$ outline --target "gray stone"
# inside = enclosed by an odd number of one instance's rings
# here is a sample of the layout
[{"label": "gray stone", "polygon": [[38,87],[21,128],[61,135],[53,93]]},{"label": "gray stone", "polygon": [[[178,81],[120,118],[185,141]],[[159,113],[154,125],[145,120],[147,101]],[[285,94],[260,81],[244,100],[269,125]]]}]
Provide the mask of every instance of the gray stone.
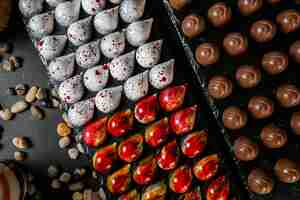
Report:
[{"label": "gray stone", "polygon": [[79,155],[79,151],[75,148],[70,148],[68,151],[69,158],[73,160],[76,160],[77,159]]},{"label": "gray stone", "polygon": [[71,141],[70,137],[66,136],[61,138],[60,138],[58,143],[60,148],[63,149],[70,145]]},{"label": "gray stone", "polygon": [[25,101],[29,103],[31,103],[35,101],[37,92],[38,91],[38,87],[36,86],[32,86],[28,91],[26,95],[25,96]]},{"label": "gray stone", "polygon": [[53,189],[60,189],[62,185],[60,181],[58,179],[54,179],[53,181],[52,179],[51,186]]},{"label": "gray stone", "polygon": [[18,96],[24,96],[26,94],[27,90],[27,89],[26,85],[22,84],[19,84],[15,86],[15,91]]},{"label": "gray stone", "polygon": [[29,106],[28,103],[24,102],[26,101],[20,100],[22,101],[19,101],[12,105],[10,111],[13,113],[19,113],[25,111],[28,107]]},{"label": "gray stone", "polygon": [[29,144],[27,139],[23,137],[14,137],[12,140],[13,145],[17,148],[20,149],[27,149],[29,148]]},{"label": "gray stone", "polygon": [[31,105],[31,108],[30,108],[32,116],[34,119],[41,120],[44,118],[44,114],[42,110],[38,107],[33,105]]},{"label": "gray stone", "polygon": [[63,172],[59,178],[59,182],[60,181],[64,183],[68,183],[71,179],[71,177],[72,177],[70,173],[66,172],[64,172],[64,174]]},{"label": "gray stone", "polygon": [[4,71],[11,72],[15,70],[14,64],[13,66],[8,60],[4,60],[1,64],[1,66]]},{"label": "gray stone", "polygon": [[11,120],[13,116],[13,113],[9,110],[11,109],[6,108],[0,111],[0,118],[5,121]]},{"label": "gray stone", "polygon": [[17,161],[21,161],[25,160],[26,156],[26,153],[21,151],[17,151],[15,152],[14,153],[14,159]]}]

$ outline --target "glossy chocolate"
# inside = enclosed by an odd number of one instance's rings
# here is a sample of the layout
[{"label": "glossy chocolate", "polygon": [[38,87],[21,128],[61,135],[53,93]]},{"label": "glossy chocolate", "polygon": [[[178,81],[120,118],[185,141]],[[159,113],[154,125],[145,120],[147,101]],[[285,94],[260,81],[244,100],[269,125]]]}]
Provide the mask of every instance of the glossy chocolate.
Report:
[{"label": "glossy chocolate", "polygon": [[224,126],[229,129],[233,130],[237,130],[243,128],[247,123],[247,116],[246,112],[245,112],[238,107],[234,106],[229,106],[224,110],[222,118]]},{"label": "glossy chocolate", "polygon": [[235,156],[238,160],[245,161],[251,161],[257,158],[257,157],[259,153],[259,149],[258,145],[254,143],[246,137],[245,136],[241,136],[235,140],[234,143],[233,148]]},{"label": "glossy chocolate", "polygon": [[205,29],[205,21],[203,17],[196,15],[193,14],[186,16],[182,22],[181,29],[185,36],[189,38],[193,38],[201,34]]},{"label": "glossy chocolate", "polygon": [[250,32],[251,37],[257,42],[262,43],[269,42],[275,37],[277,29],[275,24],[271,21],[267,20],[260,20],[255,22],[254,22],[251,27]]},{"label": "glossy chocolate", "polygon": [[223,41],[223,46],[225,50],[229,55],[233,56],[237,56],[242,54],[246,52],[248,47],[248,42],[246,37],[245,37],[240,33],[234,32],[236,33],[230,33],[226,35]]},{"label": "glossy chocolate", "polygon": [[235,77],[240,87],[245,88],[252,88],[257,86],[261,80],[261,72],[258,67],[257,69],[255,66],[248,65],[244,65],[239,67],[236,72]]},{"label": "glossy chocolate", "polygon": [[252,14],[256,12],[262,8],[263,4],[263,0],[238,0],[238,6],[241,13],[242,14],[247,16]]},{"label": "glossy chocolate", "polygon": [[288,140],[286,131],[278,127],[277,127],[273,124],[268,124],[270,125],[266,125],[262,130],[260,134],[260,138],[263,144],[267,147],[272,149],[284,147]]},{"label": "glossy chocolate", "polygon": [[290,123],[290,125],[292,129],[295,134],[300,135],[300,112],[294,112],[292,115]]},{"label": "glossy chocolate", "polygon": [[271,75],[275,75],[279,74],[287,69],[289,63],[288,58],[288,57],[285,53],[277,51],[273,51],[265,54],[264,55],[261,62],[263,68],[267,73]]},{"label": "glossy chocolate", "polygon": [[290,46],[289,53],[292,58],[293,58],[293,60],[299,64],[300,64],[300,40],[296,41]]},{"label": "glossy chocolate", "polygon": [[276,163],[274,168],[275,174],[279,180],[285,183],[294,183],[300,180],[300,170],[299,165],[295,162],[286,158],[280,158]]},{"label": "glossy chocolate", "polygon": [[254,118],[258,119],[262,119],[270,117],[273,114],[274,110],[274,104],[272,100],[266,97],[262,96],[254,96],[249,100],[248,105],[248,109]]},{"label": "glossy chocolate", "polygon": [[208,11],[208,18],[211,23],[214,27],[222,27],[229,23],[232,17],[232,12],[230,7],[228,6],[223,2],[219,2],[210,7]]},{"label": "glossy chocolate", "polygon": [[202,65],[211,65],[217,63],[220,57],[220,54],[219,49],[215,44],[209,43],[203,43],[199,45],[196,50],[195,55],[197,62]]},{"label": "glossy chocolate", "polygon": [[300,13],[297,11],[293,9],[289,9],[291,10],[286,10],[279,13],[276,18],[276,22],[280,25],[281,29],[284,33],[287,33],[294,32],[299,29],[300,25]]},{"label": "glossy chocolate", "polygon": [[300,104],[300,91],[295,85],[289,84],[283,84],[277,88],[276,94],[276,98],[282,106],[288,108],[296,106]]},{"label": "glossy chocolate", "polygon": [[216,75],[210,79],[208,86],[208,92],[211,97],[218,99],[223,99],[231,95],[233,89],[233,85],[230,79],[229,80],[226,76],[220,75]]},{"label": "glossy chocolate", "polygon": [[262,195],[271,193],[274,187],[274,182],[271,176],[267,174],[264,170],[257,168],[255,168],[249,173],[247,182],[250,190],[251,191],[258,194]]}]

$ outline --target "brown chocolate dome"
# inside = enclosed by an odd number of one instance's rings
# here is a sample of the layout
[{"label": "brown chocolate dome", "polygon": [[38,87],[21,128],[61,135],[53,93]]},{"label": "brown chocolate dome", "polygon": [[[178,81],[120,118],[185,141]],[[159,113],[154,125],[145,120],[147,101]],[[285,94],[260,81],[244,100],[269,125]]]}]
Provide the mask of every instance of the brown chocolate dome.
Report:
[{"label": "brown chocolate dome", "polygon": [[300,26],[300,13],[297,11],[293,9],[289,9],[291,10],[286,10],[279,13],[276,18],[276,22],[280,25],[282,31],[285,33],[295,32]]},{"label": "brown chocolate dome", "polygon": [[224,110],[222,118],[224,126],[229,129],[233,130],[237,130],[243,128],[247,123],[247,116],[246,112],[245,112],[238,107],[234,106],[229,106],[231,107],[228,107]]},{"label": "brown chocolate dome", "polygon": [[300,180],[300,170],[299,165],[295,162],[286,158],[280,158],[276,163],[274,168],[275,174],[278,178],[281,181],[285,183],[294,183]]},{"label": "brown chocolate dome", "polygon": [[223,41],[223,46],[225,50],[229,55],[234,56],[240,55],[246,52],[248,47],[248,42],[246,37],[245,37],[240,33],[230,33],[226,35]]},{"label": "brown chocolate dome", "polygon": [[250,30],[250,34],[251,36],[255,41],[260,43],[269,42],[275,37],[277,29],[275,24],[272,22],[268,20],[260,20],[253,23]]},{"label": "brown chocolate dome", "polygon": [[279,74],[287,69],[289,63],[288,60],[288,56],[284,53],[276,51],[272,51],[272,52],[267,53],[263,56],[262,61],[262,66],[267,73],[271,75],[275,75]]},{"label": "brown chocolate dome", "polygon": [[210,7],[208,11],[208,18],[212,25],[216,27],[222,27],[229,23],[232,17],[232,12],[230,7],[228,6],[223,2],[219,2]]},{"label": "brown chocolate dome", "polygon": [[185,36],[189,38],[193,38],[201,34],[205,29],[205,21],[203,17],[196,15],[192,14],[187,16],[186,16],[183,21],[181,27],[183,32]]},{"label": "brown chocolate dome", "polygon": [[272,124],[269,124],[263,128],[260,134],[260,138],[264,145],[267,147],[272,149],[284,147],[287,142],[288,138],[287,137],[286,131],[280,128],[279,128]]},{"label": "brown chocolate dome", "polygon": [[274,185],[274,183],[272,177],[269,175],[263,170],[258,168],[256,168],[252,170],[248,176],[248,186],[250,190],[251,191],[258,194],[262,195],[271,193],[273,189]]},{"label": "brown chocolate dome", "polygon": [[231,81],[225,76],[220,75],[216,75],[211,78],[208,85],[208,92],[211,97],[218,99],[223,99],[231,95],[233,89],[233,85]]},{"label": "brown chocolate dome", "polygon": [[240,87],[245,88],[252,88],[257,86],[261,80],[261,73],[259,69],[253,66],[249,65],[245,65],[239,67],[236,72],[235,77]]},{"label": "brown chocolate dome", "polygon": [[233,149],[234,151],[235,156],[238,160],[245,161],[251,161],[257,158],[259,152],[259,148],[257,144],[254,143],[246,137],[244,136],[240,136],[239,138],[234,141]]},{"label": "brown chocolate dome", "polygon": [[219,49],[215,44],[209,43],[203,43],[198,46],[196,50],[195,55],[197,62],[202,65],[209,65],[217,63],[220,57],[220,54]]},{"label": "brown chocolate dome", "polygon": [[238,0],[238,5],[239,9],[242,14],[248,16],[246,15],[250,15],[256,12],[262,8],[263,4],[263,0]]},{"label": "brown chocolate dome", "polygon": [[282,84],[284,85],[279,86],[276,92],[276,97],[279,102],[281,105],[282,106],[288,108],[296,106],[300,104],[300,91],[295,85],[287,84]]},{"label": "brown chocolate dome", "polygon": [[299,65],[300,63],[300,40],[297,41],[295,41],[290,47],[289,52],[290,56],[294,59],[295,63],[296,61]]},{"label": "brown chocolate dome", "polygon": [[272,100],[266,97],[262,96],[253,96],[248,103],[248,109],[254,118],[258,119],[262,119],[270,117],[273,114],[274,110],[274,104]]},{"label": "brown chocolate dome", "polygon": [[292,115],[290,123],[290,125],[292,129],[295,134],[300,135],[300,112],[294,112]]}]

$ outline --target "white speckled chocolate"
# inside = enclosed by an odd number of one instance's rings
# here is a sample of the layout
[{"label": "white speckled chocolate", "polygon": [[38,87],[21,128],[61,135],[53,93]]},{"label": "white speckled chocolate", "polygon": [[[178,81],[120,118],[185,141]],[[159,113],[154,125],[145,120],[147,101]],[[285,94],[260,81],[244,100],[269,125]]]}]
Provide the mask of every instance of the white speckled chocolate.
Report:
[{"label": "white speckled chocolate", "polygon": [[92,36],[92,17],[88,17],[73,23],[70,25],[67,31],[67,35],[69,40],[73,45],[77,46],[82,45],[90,40]]},{"label": "white speckled chocolate", "polygon": [[74,71],[75,55],[76,54],[72,53],[70,54],[65,56],[59,57],[55,59],[49,64],[48,69],[49,74],[51,78],[57,81],[62,81],[68,78],[72,75]]},{"label": "white speckled chocolate", "polygon": [[149,76],[150,82],[152,86],[158,89],[162,89],[172,83],[174,76],[174,59],[172,59],[168,61],[157,65],[153,67],[150,71]]},{"label": "white speckled chocolate", "polygon": [[56,7],[55,12],[55,18],[59,25],[66,26],[66,27],[70,25],[76,21],[77,19],[78,21],[80,10],[80,0],[73,0],[72,2],[70,1],[65,2],[61,3]]},{"label": "white speckled chocolate", "polygon": [[43,38],[36,43],[36,45],[42,57],[47,60],[51,60],[60,55],[64,49],[65,45],[67,41],[67,37],[64,35],[54,35],[50,36],[47,36]]},{"label": "white speckled chocolate", "polygon": [[80,100],[82,97],[84,93],[84,87],[82,83],[82,75],[76,75],[66,80],[61,83],[58,89],[58,94],[61,100],[67,103],[71,104],[76,102]]},{"label": "white speckled chocolate", "polygon": [[19,0],[19,5],[18,3],[19,9],[24,17],[32,17],[32,16],[37,14],[41,12],[42,12],[43,8],[43,0]]},{"label": "white speckled chocolate", "polygon": [[100,60],[101,57],[99,45],[99,40],[97,40],[81,46],[76,50],[76,61],[79,66],[84,68],[88,68],[93,66],[97,64]]},{"label": "white speckled chocolate", "polygon": [[139,19],[143,16],[145,7],[146,0],[124,0],[121,2],[120,9],[120,16],[124,22],[129,23],[131,23],[138,20]]},{"label": "white speckled chocolate", "polygon": [[125,36],[124,32],[115,32],[105,36],[101,39],[100,47],[102,52],[106,57],[111,58],[117,57],[123,53],[125,49]]},{"label": "white speckled chocolate", "polygon": [[149,86],[148,79],[148,75],[149,71],[148,70],[136,75],[128,79],[124,84],[124,91],[126,96],[129,100],[136,101],[145,96],[148,92]]},{"label": "white speckled chocolate", "polygon": [[131,45],[136,47],[139,46],[144,45],[142,44],[146,43],[150,36],[152,27],[153,19],[154,18],[151,18],[146,20],[134,22],[129,25],[126,30],[126,36],[127,40]]},{"label": "white speckled chocolate", "polygon": [[106,0],[81,0],[81,4],[83,9],[87,14],[92,15],[96,15],[96,14],[104,9],[106,5]]},{"label": "white speckled chocolate", "polygon": [[119,15],[118,17],[119,10],[119,6],[113,8],[111,8],[98,13],[95,17],[94,20],[94,27],[97,32],[103,35],[105,35],[112,32],[117,29],[119,22]]},{"label": "white speckled chocolate", "polygon": [[98,92],[95,98],[95,103],[98,110],[104,113],[108,113],[114,111],[120,104],[122,93],[123,87],[121,86],[115,86],[117,87],[113,87],[102,90]]},{"label": "white speckled chocolate", "polygon": [[140,65],[145,68],[150,68],[157,64],[158,63],[160,59],[163,40],[157,40],[143,45],[138,48],[136,54],[136,59],[139,65]]},{"label": "white speckled chocolate", "polygon": [[84,75],[83,79],[85,87],[89,90],[95,92],[99,91],[105,87],[108,81],[109,76],[109,72],[108,65],[106,64],[98,66],[88,69],[84,74]]},{"label": "white speckled chocolate", "polygon": [[94,114],[94,106],[95,108],[94,98],[92,98],[90,99],[78,102],[71,106],[68,111],[68,119],[71,124],[75,127],[79,127],[82,126],[92,119]]},{"label": "white speckled chocolate", "polygon": [[109,66],[110,72],[113,78],[119,81],[123,81],[128,79],[132,74],[134,70],[135,60],[135,51],[131,51],[131,52],[125,54],[113,59],[110,64]]},{"label": "white speckled chocolate", "polygon": [[66,1],[67,0],[46,0],[47,4],[51,7],[55,7],[59,4]]},{"label": "white speckled chocolate", "polygon": [[34,16],[30,19],[27,25],[27,27],[29,31],[31,36],[35,38],[41,38],[48,35],[52,33],[54,29],[54,13],[52,12],[47,12],[49,13],[45,13]]}]

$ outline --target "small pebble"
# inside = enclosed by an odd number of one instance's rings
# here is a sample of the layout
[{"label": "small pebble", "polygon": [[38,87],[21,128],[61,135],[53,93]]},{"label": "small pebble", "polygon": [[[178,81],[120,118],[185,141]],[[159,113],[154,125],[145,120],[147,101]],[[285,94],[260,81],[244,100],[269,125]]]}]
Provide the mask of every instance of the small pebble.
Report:
[{"label": "small pebble", "polygon": [[72,199],[75,200],[83,200],[83,194],[79,192],[75,192],[74,194],[73,192]]},{"label": "small pebble", "polygon": [[58,144],[61,149],[63,149],[70,145],[71,141],[70,137],[66,136],[61,138],[60,137]]},{"label": "small pebble", "polygon": [[15,89],[10,87],[8,89],[7,87],[6,94],[10,96],[16,95]]},{"label": "small pebble", "polygon": [[27,139],[23,137],[14,137],[12,140],[13,145],[17,148],[20,149],[27,149],[29,148],[29,144]]},{"label": "small pebble", "polygon": [[29,106],[28,103],[24,102],[26,101],[20,100],[22,101],[19,101],[12,105],[10,110],[11,110],[12,113],[19,113],[25,111],[28,107]]},{"label": "small pebble", "polygon": [[57,179],[54,179],[53,181],[52,179],[51,186],[53,189],[60,189],[62,185],[61,186],[61,182]]},{"label": "small pebble", "polygon": [[79,151],[75,148],[70,148],[68,151],[69,158],[73,160],[76,160],[77,159],[79,155]]},{"label": "small pebble", "polygon": [[71,174],[67,172],[63,172],[59,178],[59,182],[60,181],[64,183],[68,183],[71,179]]},{"label": "small pebble", "polygon": [[36,99],[41,100],[42,100],[46,98],[47,98],[47,92],[45,88],[39,88],[37,91],[36,95]]},{"label": "small pebble", "polygon": [[60,101],[55,98],[51,98],[50,101],[51,99],[51,104],[53,108],[59,108],[60,104]]},{"label": "small pebble", "polygon": [[5,59],[5,60],[2,61],[1,65],[2,69],[8,72],[10,72],[14,71],[15,68],[14,67],[9,61]]},{"label": "small pebble", "polygon": [[28,91],[26,95],[25,94],[25,98],[26,102],[31,103],[35,101],[37,92],[38,91],[38,87],[36,86],[32,86]]},{"label": "small pebble", "polygon": [[57,133],[60,137],[64,137],[70,135],[72,130],[71,131],[71,127],[70,129],[67,124],[63,122],[62,122],[58,124],[57,127]]},{"label": "small pebble", "polygon": [[95,179],[99,178],[98,177],[97,172],[95,171],[92,172],[92,177]]},{"label": "small pebble", "polygon": [[77,143],[76,148],[77,146],[78,151],[83,154],[85,154],[85,150],[83,144],[81,143]]},{"label": "small pebble", "polygon": [[13,116],[13,113],[9,110],[11,109],[6,108],[0,111],[0,118],[5,121],[11,120]]},{"label": "small pebble", "polygon": [[84,188],[84,184],[81,182],[78,182],[70,184],[68,188],[69,188],[70,191],[79,191],[83,189]]},{"label": "small pebble", "polygon": [[19,84],[15,86],[15,91],[18,96],[24,96],[26,94],[27,90],[27,89],[26,85],[22,84]]},{"label": "small pebble", "polygon": [[10,52],[12,49],[12,45],[8,42],[0,42],[0,54],[2,54]]},{"label": "small pebble", "polygon": [[8,60],[9,60],[10,64],[15,68],[20,68],[21,65],[18,58],[13,55],[11,55]]},{"label": "small pebble", "polygon": [[31,113],[33,118],[37,120],[42,120],[44,118],[44,114],[42,110],[38,107],[34,105],[31,105],[31,109],[30,107]]},{"label": "small pebble", "polygon": [[53,178],[57,177],[59,173],[59,171],[58,167],[54,165],[50,165],[48,168],[48,177]]},{"label": "small pebble", "polygon": [[26,159],[26,153],[21,151],[18,151],[14,152],[14,159],[17,161],[22,161]]}]

